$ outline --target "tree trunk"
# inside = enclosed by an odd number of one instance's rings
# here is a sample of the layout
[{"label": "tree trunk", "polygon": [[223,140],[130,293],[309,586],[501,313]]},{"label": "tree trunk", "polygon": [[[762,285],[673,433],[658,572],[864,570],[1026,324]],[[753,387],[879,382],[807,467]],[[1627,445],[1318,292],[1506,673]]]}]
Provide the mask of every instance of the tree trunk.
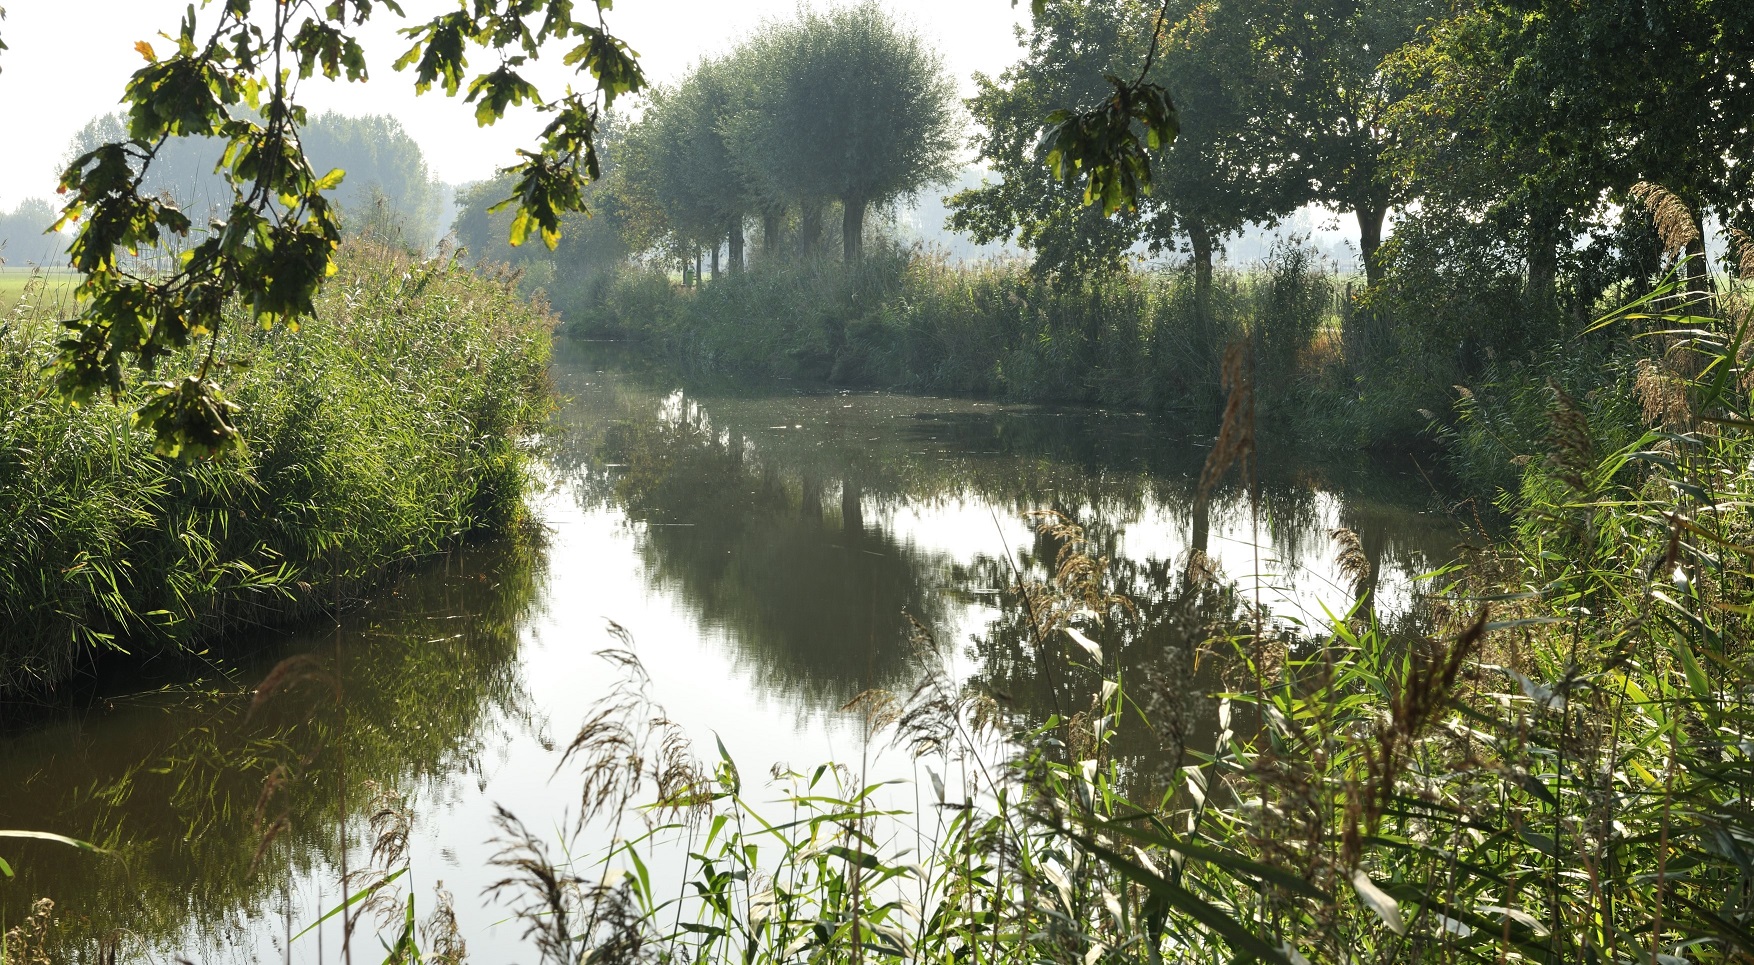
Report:
[{"label": "tree trunk", "polygon": [[781,244],[781,235],[783,228],[783,209],[769,209],[762,212],[762,254],[764,258],[770,258],[779,252]]},{"label": "tree trunk", "polygon": [[1209,495],[1196,494],[1192,514],[1192,532],[1190,542],[1191,551],[1197,552],[1203,556],[1209,554],[1210,526],[1210,506]]},{"label": "tree trunk", "polygon": [[733,275],[741,272],[744,266],[745,254],[745,246],[744,225],[742,219],[736,219],[731,224],[728,236],[728,250],[729,270]]},{"label": "tree trunk", "polygon": [[721,278],[721,247],[715,242],[714,246],[711,252],[710,263],[711,279],[716,282]]},{"label": "tree trunk", "polygon": [[821,202],[804,202],[801,207],[798,246],[799,253],[806,255],[813,254],[820,249],[823,230],[823,207]]},{"label": "tree trunk", "polygon": [[700,286],[702,278],[703,260],[701,249],[697,248],[694,253],[694,278],[696,287]]},{"label": "tree trunk", "polygon": [[841,490],[841,512],[843,533],[850,537],[856,538],[864,533],[861,500],[861,490],[857,483],[849,479],[843,479]]},{"label": "tree trunk", "polygon": [[1358,206],[1355,213],[1360,229],[1360,251],[1368,287],[1375,287],[1384,278],[1384,271],[1380,261],[1380,250],[1382,242],[1382,234],[1387,212],[1387,206],[1368,204]]},{"label": "tree trunk", "polygon": [[1203,326],[1211,322],[1211,301],[1214,248],[1212,234],[1203,222],[1194,221],[1187,224],[1193,260],[1195,309],[1196,321]]},{"label": "tree trunk", "polygon": [[867,205],[863,200],[852,198],[843,199],[843,258],[846,264],[854,264],[862,258],[862,246]]},{"label": "tree trunk", "polygon": [[1556,305],[1558,262],[1557,226],[1551,218],[1537,214],[1531,216],[1528,261],[1528,276],[1527,295],[1532,302],[1544,311]]},{"label": "tree trunk", "polygon": [[1554,243],[1537,238],[1532,244],[1528,260],[1528,297],[1544,310],[1555,304],[1557,296],[1557,251]]}]

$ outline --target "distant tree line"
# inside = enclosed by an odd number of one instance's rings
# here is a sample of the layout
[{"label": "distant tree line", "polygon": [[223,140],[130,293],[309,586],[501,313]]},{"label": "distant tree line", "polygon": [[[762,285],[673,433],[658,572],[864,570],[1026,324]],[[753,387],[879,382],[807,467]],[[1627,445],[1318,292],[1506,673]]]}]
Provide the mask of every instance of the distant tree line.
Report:
[{"label": "distant tree line", "polygon": [[[957,147],[955,88],[938,55],[873,2],[817,12],[807,11],[790,21],[771,25],[724,56],[703,60],[675,85],[653,89],[640,119],[624,127],[608,123],[598,137],[607,175],[586,201],[621,233],[624,251],[664,252],[689,264],[708,251],[714,273],[741,270],[748,260],[751,229],[761,254],[829,251],[827,220],[838,212],[840,250],[850,262],[861,255],[869,212],[955,175]],[[508,185],[497,185],[464,196],[458,235],[473,248],[521,260],[490,237],[505,216],[490,216],[482,202],[504,198]],[[599,234],[583,244],[598,254],[612,251]]]},{"label": "distant tree line", "polygon": [[[1649,216],[1632,192],[1640,181],[1660,184],[1687,201],[1694,213],[1746,231],[1754,217],[1754,85],[1754,18],[1734,0],[1649,0],[1613,4],[1543,0],[1234,0],[1093,0],[1048,6],[1034,21],[1023,60],[997,77],[977,77],[977,147],[993,178],[954,199],[953,225],[980,240],[1014,237],[1034,252],[1042,270],[1075,276],[1122,267],[1141,243],[1151,250],[1187,252],[1204,302],[1224,239],[1251,223],[1273,223],[1306,204],[1324,205],[1356,219],[1366,283],[1379,291],[1396,269],[1473,264],[1522,277],[1526,308],[1585,311],[1614,283],[1648,276],[1656,257]],[[1152,71],[1180,108],[1180,135],[1153,155],[1153,189],[1130,214],[1106,220],[1042,166],[1038,119],[1054,105],[1103,97],[1106,77],[1141,61],[1162,8],[1169,11]],[[1395,243],[1385,242],[1387,221],[1398,211]],[[1694,258],[1686,270],[1703,279],[1704,259]]]},{"label": "distant tree line", "polygon": [[[314,117],[301,131],[302,143],[314,166],[324,171],[340,168],[347,174],[332,196],[347,230],[353,234],[373,234],[413,248],[425,248],[437,241],[449,216],[452,190],[432,176],[420,146],[395,118],[386,115],[350,116],[330,112]],[[141,191],[173,202],[201,226],[223,219],[233,202],[229,182],[217,172],[226,145],[216,137],[167,139],[155,163],[143,175]],[[0,210],[0,258],[11,266],[60,263],[67,249],[68,236],[45,233],[59,215],[49,200],[27,198],[10,211]],[[125,139],[126,119],[117,113],[93,117],[69,142],[67,159],[78,157],[106,142]]]},{"label": "distant tree line", "polygon": [[[432,176],[421,147],[396,118],[386,115],[352,116],[330,112],[315,116],[299,130],[302,147],[316,171],[344,170],[346,178],[330,193],[345,228],[351,234],[369,233],[389,237],[412,248],[426,248],[437,240],[449,215],[450,189]],[[224,218],[233,203],[232,186],[219,171],[226,146],[222,139],[190,137],[167,140],[141,182],[141,191],[170,199],[200,226]],[[118,113],[95,116],[72,140],[67,157],[73,159],[106,143],[126,139],[127,119]]]},{"label": "distant tree line", "polygon": [[28,197],[10,210],[0,209],[0,263],[13,267],[53,265],[60,261],[66,249],[66,241],[61,235],[45,232],[57,220],[57,212],[47,200]]}]

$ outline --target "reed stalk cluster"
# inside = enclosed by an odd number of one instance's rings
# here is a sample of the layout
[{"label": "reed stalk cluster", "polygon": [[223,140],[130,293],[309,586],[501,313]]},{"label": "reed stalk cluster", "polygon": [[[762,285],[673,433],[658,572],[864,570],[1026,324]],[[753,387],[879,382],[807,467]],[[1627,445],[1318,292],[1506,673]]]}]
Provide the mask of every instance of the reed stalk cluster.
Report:
[{"label": "reed stalk cluster", "polygon": [[701,372],[996,397],[1022,401],[1089,403],[1155,410],[1212,410],[1222,403],[1218,365],[1230,341],[1253,338],[1261,366],[1277,377],[1294,375],[1318,335],[1339,323],[1340,285],[1307,248],[1283,245],[1260,271],[1225,273],[1199,298],[1190,273],[1137,271],[1075,280],[1038,277],[1020,260],[961,265],[931,253],[874,244],[855,266],[822,259],[766,262],[697,288],[681,288],[655,269],[625,268],[581,288],[557,287],[556,303],[573,335],[641,340],[658,353]]},{"label": "reed stalk cluster", "polygon": [[474,532],[512,530],[522,515],[529,458],[521,438],[540,424],[549,409],[546,367],[552,322],[544,309],[519,297],[509,283],[462,269],[447,258],[426,260],[355,243],[319,303],[317,317],[296,332],[229,325],[216,350],[251,448],[241,458],[193,461],[157,457],[150,436],[130,426],[131,399],[73,408],[52,389],[59,316],[41,282],[0,319],[0,625],[0,694],[10,699],[42,694],[116,652],[138,658],[191,651],[240,626],[283,623],[327,608],[408,561],[443,551]]}]

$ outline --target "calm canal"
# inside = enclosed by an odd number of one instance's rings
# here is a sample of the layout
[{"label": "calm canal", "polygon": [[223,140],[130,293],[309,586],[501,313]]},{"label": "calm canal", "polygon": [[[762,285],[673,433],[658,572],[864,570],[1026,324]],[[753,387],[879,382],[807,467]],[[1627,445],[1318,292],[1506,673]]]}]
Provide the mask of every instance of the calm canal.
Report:
[{"label": "calm canal", "polygon": [[[908,636],[915,620],[949,657],[948,673],[999,697],[1020,719],[1040,719],[1065,698],[1041,668],[1008,590],[1016,568],[1035,578],[1048,572],[1054,549],[1022,515],[1052,509],[1085,526],[1139,612],[1126,644],[1111,655],[1134,678],[1197,692],[1182,655],[1256,597],[1281,623],[1312,622],[1353,605],[1356,581],[1339,567],[1333,529],[1357,532],[1380,616],[1394,620],[1413,606],[1415,577],[1446,562],[1465,535],[1411,463],[1321,466],[1291,449],[1262,452],[1259,514],[1234,480],[1197,509],[1197,482],[1214,426],[1177,425],[1131,413],[1046,409],[889,394],[683,391],[675,379],[623,370],[602,348],[560,344],[553,374],[566,403],[546,444],[544,487],[531,499],[542,533],[525,548],[478,544],[409,572],[330,625],[245,642],[205,673],[183,666],[0,738],[0,826],[64,833],[106,845],[108,855],[0,839],[15,876],[0,879],[0,923],[17,924],[38,896],[54,898],[59,927],[82,942],[110,935],[163,961],[339,961],[339,920],[305,931],[339,896],[339,811],[349,814],[351,870],[370,862],[365,842],[376,795],[397,794],[413,814],[406,875],[424,918],[442,882],[478,961],[533,959],[505,905],[487,899],[496,805],[557,842],[578,810],[579,779],[561,753],[614,677],[597,652],[616,643],[610,622],[623,629],[651,677],[650,694],[711,759],[719,739],[747,775],[862,756],[862,724],[842,706],[868,687],[906,688],[921,671]],[[278,664],[286,686],[264,701],[254,693]],[[1199,547],[1214,578],[1189,580],[1189,555]],[[872,766],[910,777],[903,753]]]}]

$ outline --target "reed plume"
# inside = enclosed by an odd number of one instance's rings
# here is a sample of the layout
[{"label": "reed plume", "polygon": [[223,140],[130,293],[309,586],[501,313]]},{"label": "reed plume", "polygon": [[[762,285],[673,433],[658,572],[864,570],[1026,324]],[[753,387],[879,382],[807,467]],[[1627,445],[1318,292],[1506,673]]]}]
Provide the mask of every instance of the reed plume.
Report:
[{"label": "reed plume", "polygon": [[1738,277],[1743,280],[1754,280],[1754,236],[1739,228],[1730,230],[1730,253],[1736,265]]},{"label": "reed plume", "polygon": [[1227,349],[1223,360],[1221,385],[1227,396],[1220,432],[1204,465],[1199,482],[1199,497],[1204,499],[1232,466],[1238,466],[1245,480],[1252,482],[1254,475],[1255,431],[1254,393],[1248,346],[1239,340]]},{"label": "reed plume", "polygon": [[1339,527],[1330,532],[1330,538],[1338,548],[1337,565],[1342,577],[1349,581],[1354,598],[1362,595],[1369,582],[1371,571],[1369,558],[1357,533],[1347,527]]},{"label": "reed plume", "polygon": [[582,766],[580,826],[602,816],[617,817],[625,811],[648,781],[657,789],[657,810],[675,814],[699,815],[710,797],[709,779],[694,756],[687,734],[648,696],[653,690],[649,674],[633,649],[632,636],[620,625],[610,622],[609,631],[617,644],[596,654],[617,672],[615,685],[599,700],[562,756],[561,766],[576,762]]},{"label": "reed plume", "polygon": [[1631,189],[1631,194],[1647,208],[1652,216],[1665,254],[1673,257],[1684,254],[1691,246],[1700,242],[1701,238],[1691,210],[1676,194],[1653,182],[1639,181]]},{"label": "reed plume", "polygon": [[1547,459],[1558,477],[1574,490],[1581,493],[1588,491],[1587,477],[1596,464],[1595,449],[1587,417],[1575,400],[1558,383],[1551,383],[1550,388],[1556,402],[1550,413],[1551,426],[1549,436],[1550,451]]}]

